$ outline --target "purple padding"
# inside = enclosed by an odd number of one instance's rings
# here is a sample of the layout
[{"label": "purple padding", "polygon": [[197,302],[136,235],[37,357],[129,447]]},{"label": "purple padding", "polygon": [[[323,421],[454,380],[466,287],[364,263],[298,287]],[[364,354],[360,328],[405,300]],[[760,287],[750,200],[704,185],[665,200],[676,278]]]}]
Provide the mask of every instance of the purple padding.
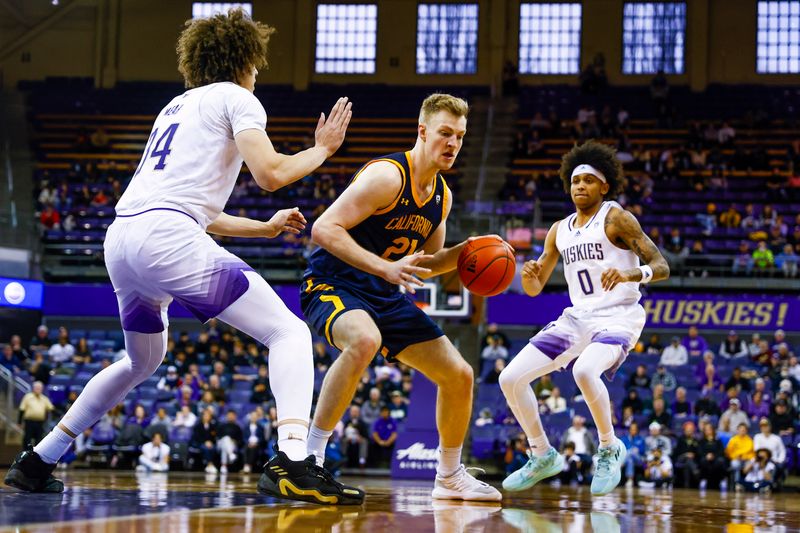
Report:
[{"label": "purple padding", "polygon": [[537,348],[549,358],[554,359],[569,349],[572,344],[569,339],[549,333],[545,333],[543,334],[538,334],[530,339],[530,344]]},{"label": "purple padding", "polygon": [[189,297],[174,295],[175,300],[179,302],[197,318],[203,322],[217,316],[245,293],[250,285],[244,272],[254,270],[245,263],[238,260],[226,260],[215,263],[209,276],[210,282],[201,295]]},{"label": "purple padding", "polygon": [[149,334],[163,332],[164,326],[161,316],[161,312],[160,305],[154,302],[150,302],[138,296],[135,296],[127,302],[121,312],[121,319],[123,330]]}]

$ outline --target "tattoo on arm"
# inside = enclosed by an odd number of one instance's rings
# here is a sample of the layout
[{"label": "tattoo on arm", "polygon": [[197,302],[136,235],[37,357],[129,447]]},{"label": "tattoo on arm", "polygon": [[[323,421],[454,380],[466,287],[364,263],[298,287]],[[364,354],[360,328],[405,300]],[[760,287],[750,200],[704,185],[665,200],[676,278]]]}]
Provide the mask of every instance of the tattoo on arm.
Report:
[{"label": "tattoo on arm", "polygon": [[639,223],[634,216],[626,211],[622,212],[612,217],[606,216],[606,227],[612,223],[616,231],[616,241],[634,252],[644,264],[649,265],[653,271],[653,281],[668,279],[670,273],[668,264],[665,259],[651,239],[644,233]]}]

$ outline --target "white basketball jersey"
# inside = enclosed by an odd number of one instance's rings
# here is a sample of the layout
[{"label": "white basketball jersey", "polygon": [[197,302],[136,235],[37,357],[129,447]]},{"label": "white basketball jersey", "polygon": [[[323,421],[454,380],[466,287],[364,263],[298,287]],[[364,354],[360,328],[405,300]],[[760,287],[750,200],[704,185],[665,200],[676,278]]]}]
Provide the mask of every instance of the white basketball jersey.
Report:
[{"label": "white basketball jersey", "polygon": [[556,236],[556,245],[562,258],[571,301],[575,308],[598,309],[637,303],[641,296],[638,283],[620,283],[610,291],[605,291],[601,284],[601,273],[610,268],[615,268],[621,271],[639,267],[639,258],[631,251],[621,249],[610,242],[605,231],[605,219],[610,209],[622,207],[614,201],[605,201],[597,213],[582,227],[575,227],[576,213],[560,221]]},{"label": "white basketball jersey", "polygon": [[205,229],[222,211],[234,187],[243,162],[234,140],[235,134],[247,129],[265,130],[267,117],[264,108],[256,97],[248,90],[231,82],[223,82],[192,89],[173,99],[159,114],[155,121],[141,161],[129,185],[116,206],[117,214],[130,215],[154,208],[177,209],[190,215]]}]

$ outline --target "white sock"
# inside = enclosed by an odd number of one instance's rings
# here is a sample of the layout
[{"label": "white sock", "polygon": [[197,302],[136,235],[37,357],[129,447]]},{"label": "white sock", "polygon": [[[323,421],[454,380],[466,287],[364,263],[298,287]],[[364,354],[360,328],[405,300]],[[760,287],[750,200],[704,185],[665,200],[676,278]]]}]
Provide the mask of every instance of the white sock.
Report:
[{"label": "white sock", "polygon": [[547,437],[545,434],[543,434],[536,438],[528,438],[528,442],[532,451],[535,456],[540,457],[544,457],[548,452],[551,446]]},{"label": "white sock", "polygon": [[326,431],[319,428],[315,425],[312,425],[308,436],[307,450],[308,454],[313,454],[316,458],[318,466],[323,466],[325,458],[325,454],[327,443],[333,431]]},{"label": "white sock", "polygon": [[462,447],[445,448],[440,445],[439,448],[439,459],[437,467],[437,474],[442,477],[448,477],[455,473],[458,470],[461,463]]},{"label": "white sock", "polygon": [[45,463],[52,464],[57,463],[67,450],[74,439],[57,426],[34,447],[34,451],[40,456]]},{"label": "white sock", "polygon": [[303,424],[289,423],[278,427],[278,449],[286,454],[291,461],[303,461],[307,456],[307,429]]},{"label": "white sock", "polygon": [[610,433],[599,434],[600,447],[606,447],[612,444],[615,439],[615,435],[613,431]]}]

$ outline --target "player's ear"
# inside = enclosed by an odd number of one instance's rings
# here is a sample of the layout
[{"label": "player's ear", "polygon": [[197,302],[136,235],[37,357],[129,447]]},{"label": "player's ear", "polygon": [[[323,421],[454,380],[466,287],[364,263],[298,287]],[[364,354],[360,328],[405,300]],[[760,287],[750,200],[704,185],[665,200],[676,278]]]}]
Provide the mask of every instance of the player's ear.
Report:
[{"label": "player's ear", "polygon": [[421,138],[423,142],[426,141],[426,125],[423,123],[419,123],[418,126],[418,134],[420,138]]},{"label": "player's ear", "polygon": [[605,197],[608,193],[610,189],[610,185],[607,183],[601,183],[601,195]]}]

